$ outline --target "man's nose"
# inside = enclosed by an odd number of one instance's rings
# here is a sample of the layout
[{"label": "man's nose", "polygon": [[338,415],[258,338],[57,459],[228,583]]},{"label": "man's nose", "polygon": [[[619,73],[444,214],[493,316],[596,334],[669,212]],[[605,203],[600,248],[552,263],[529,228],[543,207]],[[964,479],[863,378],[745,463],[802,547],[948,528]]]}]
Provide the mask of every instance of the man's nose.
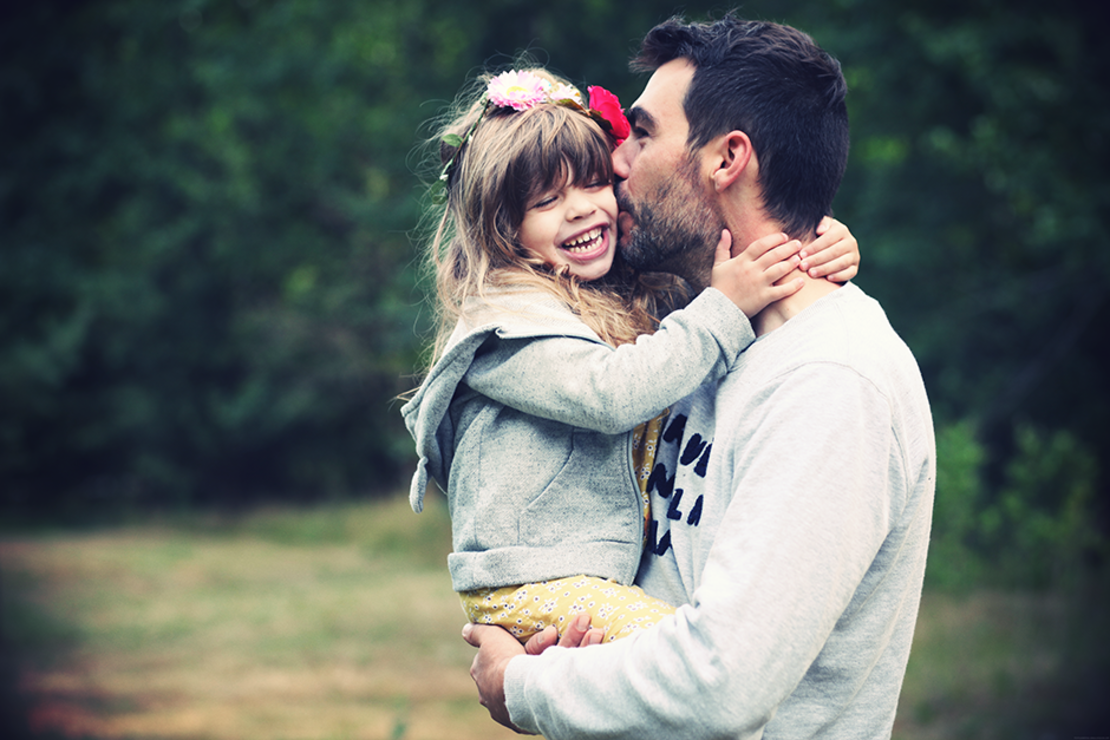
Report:
[{"label": "man's nose", "polygon": [[615,176],[622,181],[628,178],[630,170],[630,155],[629,142],[626,140],[612,152],[612,158]]}]

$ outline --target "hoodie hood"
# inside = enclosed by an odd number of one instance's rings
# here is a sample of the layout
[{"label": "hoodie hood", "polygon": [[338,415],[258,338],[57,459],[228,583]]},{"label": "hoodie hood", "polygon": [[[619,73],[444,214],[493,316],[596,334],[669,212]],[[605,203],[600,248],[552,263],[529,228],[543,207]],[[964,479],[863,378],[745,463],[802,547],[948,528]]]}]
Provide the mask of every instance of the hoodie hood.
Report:
[{"label": "hoodie hood", "polygon": [[443,355],[433,367],[414,396],[400,410],[406,425],[415,442],[419,459],[410,488],[410,504],[415,512],[421,512],[430,476],[446,492],[454,446],[454,431],[448,411],[457,391],[483,344],[495,339],[525,339],[552,336],[577,337],[604,344],[598,335],[587,327],[562,301],[547,293],[533,290],[502,290],[491,293],[485,300],[470,299],[448,342]]}]

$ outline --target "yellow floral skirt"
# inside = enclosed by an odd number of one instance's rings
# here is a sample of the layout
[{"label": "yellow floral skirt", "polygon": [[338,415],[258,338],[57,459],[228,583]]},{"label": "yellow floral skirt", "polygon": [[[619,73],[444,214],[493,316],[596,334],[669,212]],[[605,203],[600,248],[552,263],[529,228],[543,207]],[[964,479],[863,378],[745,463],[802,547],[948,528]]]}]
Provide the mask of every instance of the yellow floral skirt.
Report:
[{"label": "yellow floral skirt", "polygon": [[494,624],[506,628],[522,642],[553,624],[561,635],[571,619],[579,613],[588,613],[591,617],[591,626],[604,629],[606,642],[616,640],[652,626],[675,609],[669,604],[649,596],[637,586],[625,586],[610,580],[589,576],[575,576],[525,585],[483,589],[459,593],[469,621],[479,624]]}]

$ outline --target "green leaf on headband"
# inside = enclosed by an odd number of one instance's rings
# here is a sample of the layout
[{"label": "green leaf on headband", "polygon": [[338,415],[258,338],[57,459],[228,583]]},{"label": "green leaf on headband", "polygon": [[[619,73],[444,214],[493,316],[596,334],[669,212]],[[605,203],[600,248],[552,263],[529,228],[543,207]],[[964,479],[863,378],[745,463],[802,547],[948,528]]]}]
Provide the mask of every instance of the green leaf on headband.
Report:
[{"label": "green leaf on headband", "polygon": [[463,142],[463,138],[456,134],[447,134],[442,137],[442,141],[449,146],[456,148],[460,147]]}]

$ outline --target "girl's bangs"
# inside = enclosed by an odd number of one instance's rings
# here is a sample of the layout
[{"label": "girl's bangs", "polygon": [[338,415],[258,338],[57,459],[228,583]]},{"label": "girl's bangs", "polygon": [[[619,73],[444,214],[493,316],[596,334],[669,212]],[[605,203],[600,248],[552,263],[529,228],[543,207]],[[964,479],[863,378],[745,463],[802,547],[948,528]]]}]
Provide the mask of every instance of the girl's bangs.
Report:
[{"label": "girl's bangs", "polygon": [[531,156],[528,168],[533,176],[530,181],[536,184],[531,195],[536,195],[567,183],[568,174],[574,176],[570,184],[577,186],[584,186],[597,180],[611,181],[613,177],[611,151],[607,138],[597,125],[580,113],[567,110],[561,112],[564,120],[557,121],[553,129],[539,137],[538,146],[529,147]]}]

